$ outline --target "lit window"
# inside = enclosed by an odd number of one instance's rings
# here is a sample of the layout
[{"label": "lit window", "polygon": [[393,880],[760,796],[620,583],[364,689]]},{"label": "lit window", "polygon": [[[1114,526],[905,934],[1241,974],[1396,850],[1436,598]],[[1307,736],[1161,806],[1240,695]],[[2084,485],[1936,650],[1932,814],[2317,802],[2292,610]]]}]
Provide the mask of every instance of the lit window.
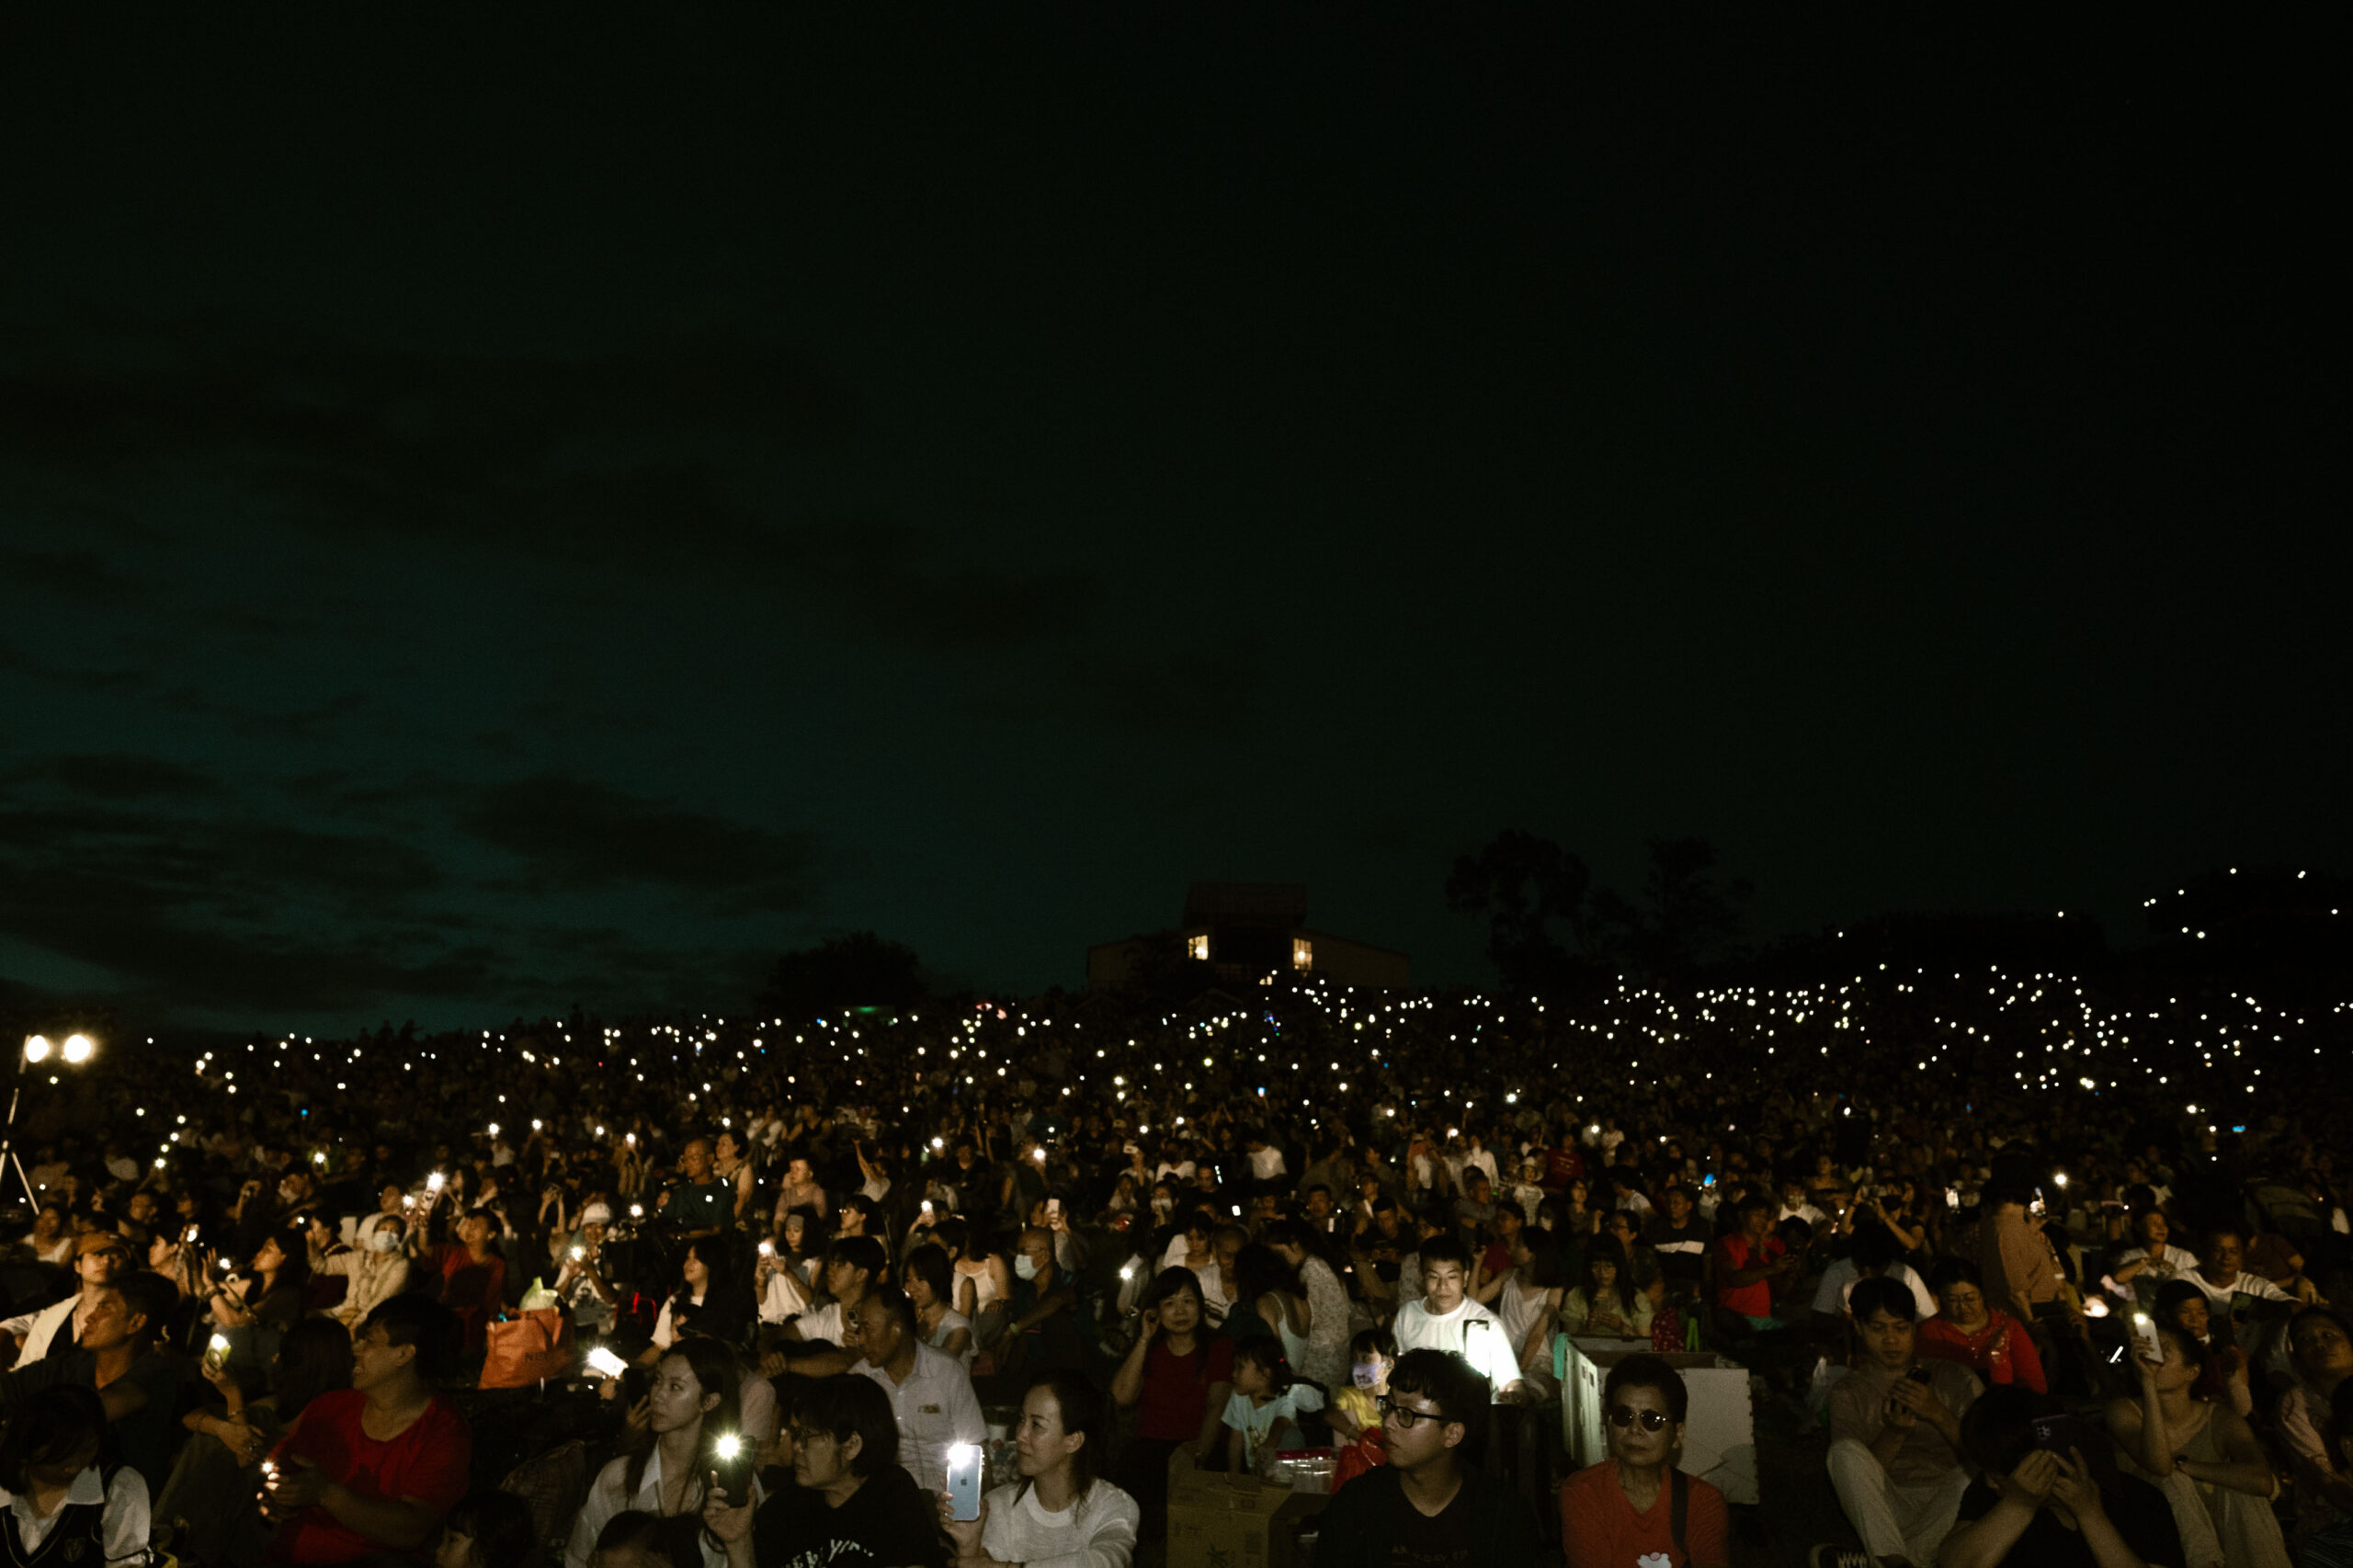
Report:
[{"label": "lit window", "polygon": [[1210,937],[1206,934],[1191,936],[1188,940],[1189,957],[1195,960],[1208,961],[1210,958]]},{"label": "lit window", "polygon": [[1310,939],[1295,937],[1292,944],[1292,962],[1295,970],[1301,971],[1312,971],[1313,965],[1313,948]]}]

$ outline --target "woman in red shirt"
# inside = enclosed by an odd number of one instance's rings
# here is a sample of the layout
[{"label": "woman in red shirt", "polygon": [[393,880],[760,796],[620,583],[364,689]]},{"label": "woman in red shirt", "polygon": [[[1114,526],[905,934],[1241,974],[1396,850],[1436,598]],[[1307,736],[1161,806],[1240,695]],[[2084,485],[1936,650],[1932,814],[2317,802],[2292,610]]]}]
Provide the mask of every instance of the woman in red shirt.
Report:
[{"label": "woman in red shirt", "polygon": [[1665,1562],[1675,1568],[1726,1568],[1730,1562],[1728,1507],[1720,1488],[1677,1471],[1673,1460],[1682,1443],[1689,1393],[1678,1372],[1663,1358],[1646,1354],[1628,1357],[1611,1368],[1600,1398],[1611,1457],[1574,1474],[1559,1490],[1565,1568],[1626,1568],[1629,1564]]},{"label": "woman in red shirt", "polygon": [[1143,1292],[1140,1335],[1114,1376],[1111,1392],[1120,1407],[1137,1409],[1135,1435],[1121,1450],[1115,1483],[1137,1500],[1144,1514],[1143,1540],[1165,1533],[1166,1477],[1173,1454],[1184,1447],[1196,1466],[1211,1463],[1222,1449],[1222,1415],[1232,1390],[1233,1340],[1208,1336],[1199,1283],[1190,1269],[1176,1265],[1157,1275]]},{"label": "woman in red shirt", "polygon": [[2046,1378],[2029,1332],[2006,1312],[1987,1305],[1979,1268],[1966,1258],[1946,1257],[1931,1271],[1930,1285],[1940,1304],[1940,1312],[1919,1324],[1915,1346],[1919,1357],[1951,1360],[1976,1370],[1990,1385],[2016,1384],[2038,1393],[2048,1392]]}]

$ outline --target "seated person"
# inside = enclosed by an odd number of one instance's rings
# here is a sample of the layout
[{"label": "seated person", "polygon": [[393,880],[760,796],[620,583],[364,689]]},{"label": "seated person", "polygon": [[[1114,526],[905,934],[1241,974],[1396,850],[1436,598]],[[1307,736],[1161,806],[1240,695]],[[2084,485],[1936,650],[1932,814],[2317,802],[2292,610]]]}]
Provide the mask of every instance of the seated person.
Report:
[{"label": "seated person", "polygon": [[1360,1568],[1388,1568],[1392,1564],[1526,1564],[1536,1561],[1536,1534],[1531,1513],[1504,1479],[1463,1460],[1463,1446],[1479,1436],[1490,1415],[1487,1381],[1459,1356],[1426,1347],[1403,1353],[1389,1375],[1390,1392],[1383,1403],[1383,1440],[1388,1462],[1353,1479],[1333,1496],[1323,1516],[1317,1560]]},{"label": "seated person", "polygon": [[1421,1246],[1423,1295],[1400,1306],[1392,1328],[1401,1353],[1425,1347],[1466,1357],[1472,1366],[1492,1380],[1499,1393],[1518,1382],[1515,1348],[1507,1345],[1501,1324],[1493,1312],[1467,1297],[1468,1258],[1461,1243],[1450,1233],[1429,1237]]},{"label": "seated person", "polygon": [[703,1507],[706,1528],[724,1547],[731,1568],[756,1568],[761,1564],[821,1564],[827,1568],[946,1568],[947,1542],[937,1528],[938,1508],[898,1462],[900,1438],[890,1399],[874,1381],[847,1373],[820,1379],[803,1392],[795,1406],[792,1440],[794,1483],[761,1503],[729,1509],[722,1495],[714,1494]]},{"label": "seated person", "polygon": [[1727,1326],[1762,1332],[1785,1326],[1775,1314],[1772,1294],[1775,1285],[1791,1280],[1801,1261],[1774,1233],[1775,1200],[1760,1194],[1741,1199],[1736,1208],[1736,1229],[1717,1240],[1713,1264],[1717,1315]]},{"label": "seated person", "polygon": [[1573,1336],[1642,1338],[1649,1336],[1654,1310],[1646,1293],[1635,1290],[1624,1253],[1616,1240],[1607,1235],[1596,1238],[1586,1251],[1580,1282],[1565,1293],[1558,1313],[1561,1329]]},{"label": "seated person", "polygon": [[2197,1337],[2166,1325],[2156,1332],[2161,1352],[2154,1359],[2132,1338],[2139,1397],[2110,1400],[2104,1415],[2122,1468],[2163,1489],[2185,1544],[2206,1548],[2191,1554],[2209,1559],[2216,1552],[2234,1568],[2289,1568],[2282,1529],[2269,1505],[2279,1484],[2249,1424],[2222,1400],[2209,1374],[2208,1352]]},{"label": "seated person", "polygon": [[1828,1401],[1833,1440],[1826,1459],[1833,1488],[1873,1562],[1928,1568],[1950,1528],[1970,1478],[1961,1463],[1960,1419],[1983,1390],[1978,1379],[1953,1361],[1919,1359],[1916,1351],[1916,1304],[1908,1287],[1890,1278],[1859,1281],[1848,1300],[1863,1353],[1862,1363],[1831,1387]]},{"label": "seated person", "polygon": [[462,1333],[450,1308],[414,1293],[393,1298],[374,1309],[355,1342],[350,1388],[320,1393],[308,1403],[265,1468],[265,1509],[280,1527],[271,1545],[271,1561],[296,1563],[338,1562],[420,1551],[436,1538],[448,1510],[467,1494],[472,1438],[464,1419],[434,1391],[454,1368]]},{"label": "seated person", "polygon": [[41,1388],[67,1384],[97,1390],[122,1458],[142,1473],[151,1497],[160,1493],[169,1474],[184,1365],[157,1345],[160,1331],[176,1303],[176,1291],[161,1276],[138,1272],[97,1290],[83,1322],[78,1346],[55,1350],[33,1365],[0,1374],[0,1410],[7,1410]]},{"label": "seated person", "polygon": [[10,1413],[0,1444],[0,1540],[11,1562],[124,1564],[145,1562],[150,1528],[149,1493],[138,1470],[119,1461],[100,1462],[108,1419],[97,1394],[83,1385],[66,1383],[41,1388]]},{"label": "seated person", "polygon": [[1969,1368],[1993,1387],[2015,1382],[2037,1393],[2048,1392],[2046,1378],[2030,1334],[2009,1314],[1987,1304],[1978,1267],[1966,1258],[1948,1256],[1933,1269],[1932,1279],[1941,1310],[1921,1324],[1917,1347],[1922,1358],[1953,1361]]},{"label": "seated person", "polygon": [[1900,1280],[1912,1290],[1919,1315],[1925,1320],[1937,1312],[1938,1301],[1915,1271],[1898,1258],[1893,1238],[1874,1222],[1857,1231],[1848,1256],[1832,1262],[1821,1277],[1811,1304],[1817,1321],[1836,1328],[1846,1322],[1846,1296],[1860,1278],[1884,1277]]},{"label": "seated person", "polygon": [[1136,1501],[1097,1472],[1107,1461],[1108,1410],[1104,1397],[1086,1377],[1073,1370],[1040,1373],[1025,1393],[1017,1427],[1017,1482],[997,1486],[983,1498],[979,1520],[954,1522],[945,1496],[941,1498],[941,1518],[962,1562],[1069,1563],[1083,1568],[1115,1568],[1129,1562],[1137,1540],[1141,1514]]},{"label": "seated person", "polygon": [[1961,1494],[1957,1525],[1945,1539],[1937,1568],[1992,1568],[2000,1563],[2079,1565],[2093,1568],[2184,1568],[2185,1556],[2163,1495],[2147,1483],[2107,1468],[2098,1450],[2087,1455],[2081,1442],[2068,1441],[2065,1452],[2038,1445],[2035,1423],[2059,1415],[2055,1403],[2014,1385],[1989,1392],[1972,1405],[1961,1423],[1966,1450],[1981,1474]]},{"label": "seated person", "polygon": [[1601,1399],[1610,1458],[1579,1471],[1560,1487],[1559,1503],[1566,1568],[1621,1568],[1628,1563],[1665,1562],[1676,1568],[1728,1568],[1730,1562],[1728,1504],[1721,1489],[1677,1470],[1673,1460],[1683,1442],[1689,1392],[1676,1369],[1656,1355],[1634,1355],[1616,1363],[1605,1380]]}]

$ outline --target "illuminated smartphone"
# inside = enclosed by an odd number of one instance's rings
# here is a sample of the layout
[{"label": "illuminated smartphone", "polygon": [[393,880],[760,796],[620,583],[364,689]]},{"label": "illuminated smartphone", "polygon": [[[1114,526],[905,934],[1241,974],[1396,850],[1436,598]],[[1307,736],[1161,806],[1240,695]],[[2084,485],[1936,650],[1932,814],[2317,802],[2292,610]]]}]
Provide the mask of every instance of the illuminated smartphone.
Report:
[{"label": "illuminated smartphone", "polygon": [[949,1447],[947,1456],[947,1489],[950,1501],[950,1518],[958,1522],[976,1522],[981,1517],[982,1493],[982,1451],[977,1445],[957,1444]]},{"label": "illuminated smartphone", "polygon": [[621,1376],[628,1369],[628,1363],[608,1347],[599,1346],[590,1350],[586,1358],[588,1367],[608,1379]]},{"label": "illuminated smartphone", "polygon": [[713,1482],[726,1507],[742,1508],[750,1499],[750,1481],[755,1454],[753,1445],[736,1434],[722,1434],[714,1442]]},{"label": "illuminated smartphone", "polygon": [[217,1374],[225,1364],[232,1348],[230,1340],[224,1335],[216,1333],[210,1337],[207,1353],[204,1358],[204,1368],[208,1374]]},{"label": "illuminated smartphone", "polygon": [[2132,1331],[2137,1348],[2153,1361],[2162,1361],[2163,1350],[2156,1325],[2151,1316],[2144,1312],[2134,1312],[2132,1323]]}]

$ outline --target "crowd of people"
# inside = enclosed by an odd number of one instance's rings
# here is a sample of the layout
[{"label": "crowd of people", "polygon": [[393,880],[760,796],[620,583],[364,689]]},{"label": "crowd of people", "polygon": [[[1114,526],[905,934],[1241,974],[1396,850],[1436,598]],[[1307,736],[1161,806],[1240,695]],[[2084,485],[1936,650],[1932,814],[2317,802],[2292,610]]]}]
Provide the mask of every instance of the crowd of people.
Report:
[{"label": "crowd of people", "polygon": [[[2058,977],[1872,975],[1833,986],[1552,1000],[1388,995],[1293,983],[1183,1008],[1098,994],[790,1020],[552,1021],[464,1035],[258,1040],[195,1055],[114,1041],[87,1066],[27,1065],[0,1390],[0,1519],[16,1561],[505,1564],[1122,1564],[1165,1549],[1176,1476],[1210,1470],[1332,1490],[1306,1528],[1322,1563],[1727,1565],[1745,1528],[1763,1562],[1806,1545],[1762,1540],[1711,1481],[1678,1469],[1695,1351],[1754,1369],[1757,1423],[1826,1438],[1823,1468],[1854,1539],[1818,1546],[1824,1563],[2353,1563],[2353,1335],[2330,1304],[2351,1288],[2337,1143],[2345,1106],[2324,1069],[2346,1018],[2220,995],[2095,1001]],[[1606,1460],[1574,1469],[1561,1439],[1563,1336],[1605,1361]],[[561,1336],[560,1370],[529,1359]]]}]

